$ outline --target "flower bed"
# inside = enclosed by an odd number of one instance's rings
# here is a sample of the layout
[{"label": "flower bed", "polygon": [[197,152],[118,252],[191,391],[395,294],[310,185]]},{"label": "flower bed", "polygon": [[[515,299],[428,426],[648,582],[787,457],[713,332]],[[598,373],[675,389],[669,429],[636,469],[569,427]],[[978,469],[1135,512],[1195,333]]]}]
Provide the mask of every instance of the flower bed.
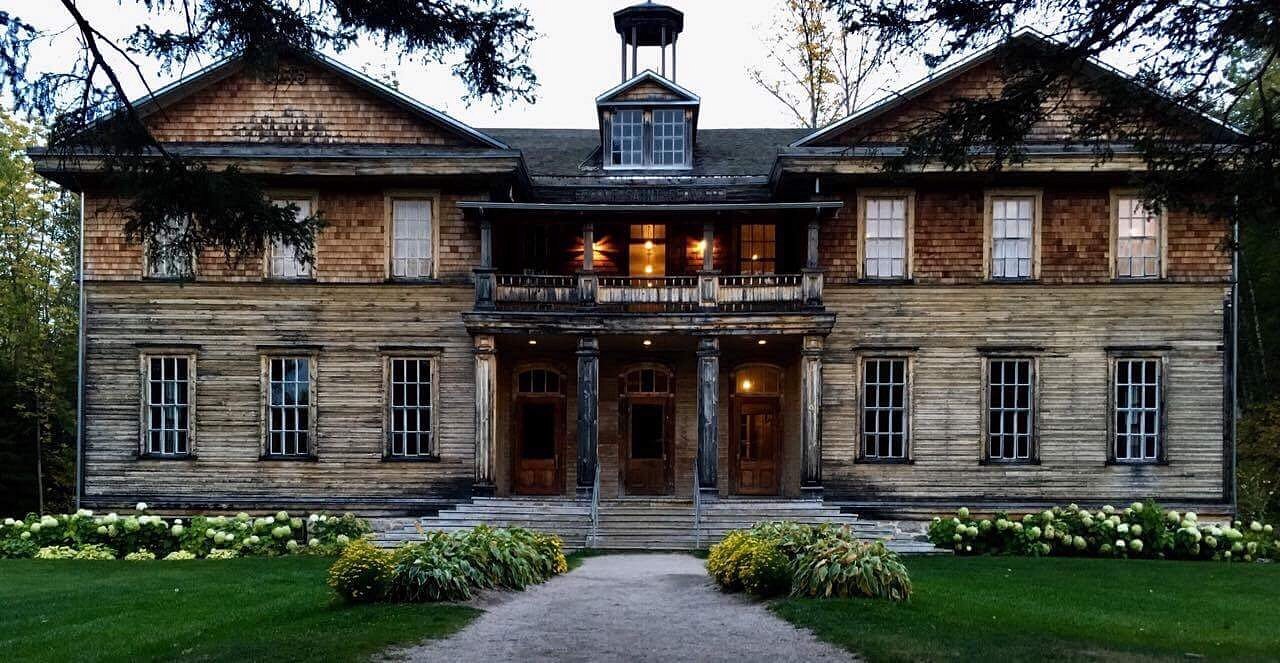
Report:
[{"label": "flower bed", "polygon": [[0,558],[79,559],[176,560],[201,558],[224,559],[242,556],[271,556],[293,554],[337,555],[352,541],[361,538],[371,530],[366,522],[350,514],[340,516],[313,514],[306,518],[294,517],[283,511],[255,518],[244,512],[234,516],[202,516],[168,519],[148,513],[146,503],[138,503],[135,513],[96,515],[87,509],[71,514],[37,516],[32,514],[23,519],[6,518],[0,525]]},{"label": "flower bed", "polygon": [[764,597],[788,594],[799,597],[841,597],[864,596],[904,601],[910,597],[911,585],[909,575],[899,556],[886,548],[882,542],[867,542],[857,539],[848,528],[831,525],[809,525],[786,522],[768,522],[758,524],[750,529],[733,531],[710,549],[706,566],[715,581],[724,591],[745,591]]},{"label": "flower bed", "polygon": [[1240,561],[1275,560],[1280,553],[1280,539],[1272,525],[1254,521],[1247,524],[1237,521],[1227,526],[1200,523],[1195,512],[1164,511],[1153,501],[1134,503],[1121,510],[1108,505],[1093,513],[1074,504],[1014,518],[1002,512],[989,519],[974,519],[967,508],[960,508],[953,518],[935,518],[929,528],[929,538],[937,546],[953,549],[958,554],[1008,554],[1042,556],[1130,557],[1194,560]]},{"label": "flower bed", "polygon": [[401,545],[395,551],[378,549],[363,541],[349,546],[329,570],[329,586],[348,602],[400,601],[405,602],[457,601],[470,599],[476,589],[495,588],[521,590],[530,585],[540,583],[568,570],[562,544],[558,537],[520,528],[493,528],[480,526],[467,530],[448,533],[440,531],[424,532],[424,542]]}]

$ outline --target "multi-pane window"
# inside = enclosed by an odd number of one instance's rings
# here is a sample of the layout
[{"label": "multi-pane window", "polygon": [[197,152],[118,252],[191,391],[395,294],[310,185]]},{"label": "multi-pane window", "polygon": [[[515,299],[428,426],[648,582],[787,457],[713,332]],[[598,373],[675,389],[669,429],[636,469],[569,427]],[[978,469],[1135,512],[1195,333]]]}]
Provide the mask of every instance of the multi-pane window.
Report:
[{"label": "multi-pane window", "polygon": [[661,224],[631,224],[630,229],[629,256],[630,276],[661,276],[665,275],[666,255],[666,226]]},{"label": "multi-pane window", "polygon": [[161,456],[180,456],[189,454],[192,423],[191,412],[192,362],[188,356],[151,356],[144,359],[146,372],[145,405],[145,429],[144,438],[145,454]]},{"label": "multi-pane window", "polygon": [[862,456],[871,460],[898,460],[907,458],[908,448],[907,358],[867,358],[863,364],[862,387]]},{"label": "multi-pane window", "polygon": [[657,166],[683,165],[685,161],[685,115],[683,109],[662,109],[653,111],[652,115],[653,121],[653,164]]},{"label": "multi-pane window", "polygon": [[[295,247],[283,241],[274,240],[268,257],[269,265],[269,276],[273,278],[292,279],[303,279],[312,277],[312,266],[300,258]],[[277,200],[276,204],[284,206],[291,203],[297,207],[295,218],[300,221],[312,215],[312,204],[310,199],[297,199],[295,200]]]},{"label": "multi-pane window", "polygon": [[313,406],[311,358],[306,356],[288,357],[268,357],[267,454],[277,456],[308,456],[311,452],[314,424],[313,417]]},{"label": "multi-pane window", "polygon": [[902,197],[887,198],[868,198],[865,202],[864,272],[867,279],[900,279],[906,277],[907,223],[907,199]]},{"label": "multi-pane window", "polygon": [[434,399],[432,360],[428,358],[405,358],[393,357],[388,360],[390,372],[388,407],[389,424],[388,428],[389,454],[396,457],[425,457],[435,453],[433,418]]},{"label": "multi-pane window", "polygon": [[392,249],[392,276],[398,278],[424,278],[432,276],[432,205],[430,200],[420,199],[397,199],[392,201],[393,244]]},{"label": "multi-pane window", "polygon": [[996,197],[991,200],[991,277],[998,279],[1021,279],[1030,278],[1032,274],[1033,231],[1034,225],[1034,198],[1027,196],[1013,197]]},{"label": "multi-pane window", "polygon": [[644,115],[642,110],[618,110],[613,113],[610,129],[610,164],[616,166],[643,166],[643,143]]},{"label": "multi-pane window", "polygon": [[988,437],[988,458],[993,461],[1031,460],[1034,435],[1034,404],[1033,363],[1031,359],[990,359],[988,366],[988,415],[987,419]]},{"label": "multi-pane window", "polygon": [[163,230],[156,235],[157,244],[164,247],[159,255],[154,256],[148,255],[147,266],[147,277],[163,279],[177,279],[189,276],[194,262],[173,247],[175,241],[186,232],[188,227],[188,220],[184,218],[170,221]]},{"label": "multi-pane window", "polygon": [[739,254],[739,270],[741,274],[772,274],[776,272],[776,226],[772,224],[743,224],[740,229]]},{"label": "multi-pane window", "polygon": [[1118,197],[1117,202],[1116,259],[1115,274],[1121,278],[1158,278],[1160,274],[1160,217],[1146,209],[1138,197]]},{"label": "multi-pane window", "polygon": [[1157,358],[1122,358],[1114,361],[1114,458],[1119,461],[1154,461],[1160,459],[1161,429],[1161,361]]}]

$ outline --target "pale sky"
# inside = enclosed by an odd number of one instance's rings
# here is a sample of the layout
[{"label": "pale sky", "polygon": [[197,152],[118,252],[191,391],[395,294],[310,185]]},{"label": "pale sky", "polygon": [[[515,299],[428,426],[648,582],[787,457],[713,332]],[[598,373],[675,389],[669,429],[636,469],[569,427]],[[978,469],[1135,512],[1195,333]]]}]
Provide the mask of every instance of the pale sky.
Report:
[{"label": "pale sky", "polygon": [[[539,37],[533,45],[530,63],[540,81],[537,103],[509,102],[500,109],[481,101],[469,107],[462,101],[464,89],[445,64],[424,65],[414,61],[398,62],[379,45],[362,45],[333,56],[341,62],[379,77],[393,70],[403,92],[476,127],[553,127],[586,128],[595,126],[593,98],[619,82],[619,39],[612,26],[612,12],[639,0],[507,0],[528,8]],[[685,28],[679,40],[678,83],[702,96],[700,127],[784,127],[797,125],[787,110],[748,78],[747,68],[764,64],[764,39],[782,0],[667,0],[685,14]],[[70,20],[59,3],[52,0],[0,0],[0,7],[56,35],[33,46],[33,71],[59,68],[60,60],[79,56]],[[139,23],[151,22],[156,30],[166,27],[147,14],[136,0],[78,0],[82,12],[107,35],[126,36]],[[928,73],[917,55],[896,63],[896,70],[883,70],[870,99],[886,94],[885,81],[899,89]],[[175,79],[178,73],[159,75],[153,63],[145,63],[146,82],[154,89]],[[117,68],[136,98],[147,90],[143,83],[126,66]]]}]

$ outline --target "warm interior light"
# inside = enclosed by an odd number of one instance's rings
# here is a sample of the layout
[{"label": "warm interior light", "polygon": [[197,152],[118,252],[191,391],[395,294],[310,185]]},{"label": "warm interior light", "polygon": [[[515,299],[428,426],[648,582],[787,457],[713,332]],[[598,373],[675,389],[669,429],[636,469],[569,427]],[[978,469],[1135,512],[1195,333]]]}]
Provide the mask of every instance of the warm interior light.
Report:
[{"label": "warm interior light", "polygon": [[534,339],[529,339],[528,342],[529,345],[536,345],[537,343],[538,342]]},{"label": "warm interior light", "polygon": [[649,274],[653,273],[653,266],[651,265],[645,265],[645,266],[644,270],[646,274]]},{"label": "warm interior light", "polygon": [[696,245],[698,252],[705,252],[707,245],[706,240],[699,240]]},{"label": "warm interior light", "polygon": [[644,248],[647,250],[651,250],[654,248],[654,244],[652,240],[646,240],[644,243]]},{"label": "warm interior light", "polygon": [[758,254],[752,254],[751,259],[752,260],[754,261],[759,259],[759,258]]},{"label": "warm interior light", "polygon": [[653,342],[649,339],[644,339],[641,343],[645,346],[651,346]]},{"label": "warm interior light", "polygon": [[752,382],[748,379],[744,379],[741,383],[741,391],[750,391],[752,387]]},{"label": "warm interior light", "polygon": [[757,342],[758,345],[762,345],[762,346],[767,344],[767,340],[763,339],[759,339]]}]

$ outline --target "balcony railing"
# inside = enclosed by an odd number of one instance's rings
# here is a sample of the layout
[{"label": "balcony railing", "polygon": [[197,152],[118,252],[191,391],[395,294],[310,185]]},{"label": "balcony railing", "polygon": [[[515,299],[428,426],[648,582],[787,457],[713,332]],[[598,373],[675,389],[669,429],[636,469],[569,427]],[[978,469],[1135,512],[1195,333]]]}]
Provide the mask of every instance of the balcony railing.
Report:
[{"label": "balcony railing", "polygon": [[708,273],[691,276],[640,277],[600,275],[585,271],[574,276],[498,274],[489,270],[476,270],[476,308],[508,310],[559,310],[594,309],[625,312],[696,312],[789,311],[822,308],[822,273],[817,270],[807,270],[801,274],[723,275]]}]

